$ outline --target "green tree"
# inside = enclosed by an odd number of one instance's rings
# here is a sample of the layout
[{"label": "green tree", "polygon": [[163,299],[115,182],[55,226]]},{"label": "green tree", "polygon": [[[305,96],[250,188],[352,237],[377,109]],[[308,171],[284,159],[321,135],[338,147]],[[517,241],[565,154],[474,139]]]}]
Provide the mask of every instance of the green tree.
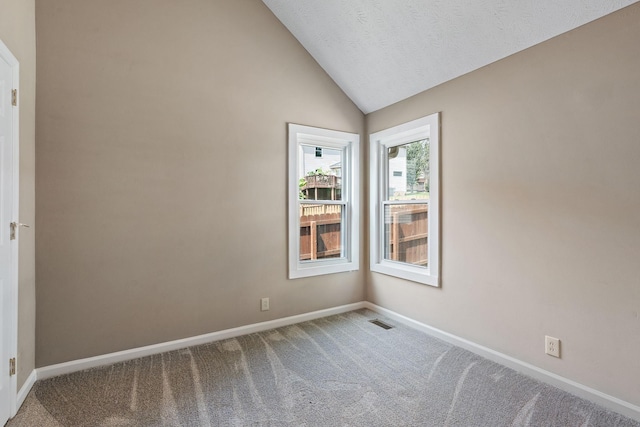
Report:
[{"label": "green tree", "polygon": [[423,175],[425,179],[425,188],[428,192],[429,162],[429,139],[417,141],[406,145],[407,153],[407,181],[408,187],[418,183],[418,179]]},{"label": "green tree", "polygon": [[300,178],[299,181],[299,199],[302,200],[306,199],[306,195],[304,194],[302,190],[304,186],[306,186],[307,183],[305,178]]}]

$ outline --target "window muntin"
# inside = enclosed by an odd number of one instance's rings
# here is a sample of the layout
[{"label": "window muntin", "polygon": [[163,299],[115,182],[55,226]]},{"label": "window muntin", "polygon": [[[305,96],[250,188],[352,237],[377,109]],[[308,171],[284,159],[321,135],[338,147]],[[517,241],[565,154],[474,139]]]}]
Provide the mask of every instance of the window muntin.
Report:
[{"label": "window muntin", "polygon": [[289,124],[289,277],[293,278],[347,271],[357,270],[359,266],[358,257],[358,169],[359,135],[298,125]]},{"label": "window muntin", "polygon": [[371,218],[371,270],[439,287],[439,202],[438,185],[439,113],[398,126],[371,135],[371,196],[370,200]]}]

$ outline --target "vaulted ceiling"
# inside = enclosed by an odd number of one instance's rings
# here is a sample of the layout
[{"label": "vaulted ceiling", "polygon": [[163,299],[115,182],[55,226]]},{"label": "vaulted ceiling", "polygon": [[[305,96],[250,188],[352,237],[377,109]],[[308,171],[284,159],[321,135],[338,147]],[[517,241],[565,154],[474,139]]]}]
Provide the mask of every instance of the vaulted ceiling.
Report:
[{"label": "vaulted ceiling", "polygon": [[331,0],[262,0],[332,78],[364,113],[372,112],[527,48],[634,3],[639,0]]}]

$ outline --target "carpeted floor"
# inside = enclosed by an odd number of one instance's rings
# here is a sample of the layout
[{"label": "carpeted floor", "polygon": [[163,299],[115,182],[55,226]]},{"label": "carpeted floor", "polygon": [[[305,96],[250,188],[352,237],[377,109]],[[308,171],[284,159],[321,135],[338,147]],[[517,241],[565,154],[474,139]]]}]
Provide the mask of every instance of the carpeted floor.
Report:
[{"label": "carpeted floor", "polygon": [[[446,343],[365,310],[360,310],[278,329],[125,362],[37,382],[18,414],[7,426],[395,426],[599,426],[640,427],[639,423]],[[378,317],[395,328],[387,330],[368,322]]]}]

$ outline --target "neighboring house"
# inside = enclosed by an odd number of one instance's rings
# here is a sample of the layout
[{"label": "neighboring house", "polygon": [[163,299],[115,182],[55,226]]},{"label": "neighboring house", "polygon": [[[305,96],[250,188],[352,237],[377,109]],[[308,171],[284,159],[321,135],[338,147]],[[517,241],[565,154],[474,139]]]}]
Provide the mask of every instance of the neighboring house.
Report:
[{"label": "neighboring house", "polygon": [[389,157],[389,196],[402,196],[406,194],[407,190],[407,152],[406,148],[401,146],[402,147],[393,147],[398,149],[397,150],[391,149]]},{"label": "neighboring house", "polygon": [[[336,200],[341,198],[341,166],[342,152],[338,150],[334,150],[320,147],[302,146],[302,167],[300,173],[300,178],[304,178],[307,182],[306,186],[301,187],[301,190],[307,200]],[[313,173],[316,171],[320,173]]]},{"label": "neighboring house", "polygon": [[342,153],[338,150],[333,150],[319,147],[303,146],[302,161],[302,166],[301,177],[305,176],[310,172],[315,171],[318,169],[322,169],[325,173],[329,173],[332,169],[332,165],[341,162],[342,158]]},{"label": "neighboring house", "polygon": [[342,175],[342,169],[341,162],[336,162],[338,163],[335,163],[330,166],[331,174],[336,176],[341,177]]}]

